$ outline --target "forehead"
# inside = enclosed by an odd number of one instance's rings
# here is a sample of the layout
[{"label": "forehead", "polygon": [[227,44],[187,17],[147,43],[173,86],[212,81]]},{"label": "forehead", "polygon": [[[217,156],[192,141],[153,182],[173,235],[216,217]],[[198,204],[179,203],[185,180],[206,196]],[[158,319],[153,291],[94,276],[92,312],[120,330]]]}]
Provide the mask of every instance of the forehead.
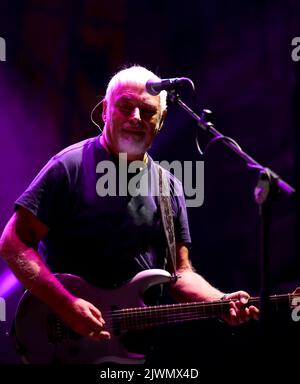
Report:
[{"label": "forehead", "polygon": [[153,96],[146,92],[144,84],[128,82],[126,83],[120,83],[116,85],[112,92],[111,97],[111,102],[125,101],[138,103],[141,104],[145,104],[150,105],[157,108],[160,108],[160,95]]}]

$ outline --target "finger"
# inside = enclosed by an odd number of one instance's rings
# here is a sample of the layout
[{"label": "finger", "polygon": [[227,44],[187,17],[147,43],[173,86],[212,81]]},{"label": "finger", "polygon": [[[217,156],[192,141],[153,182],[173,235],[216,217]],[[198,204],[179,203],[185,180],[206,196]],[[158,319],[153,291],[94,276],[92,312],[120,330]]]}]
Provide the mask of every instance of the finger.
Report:
[{"label": "finger", "polygon": [[250,313],[249,308],[242,305],[240,306],[238,306],[237,315],[238,318],[240,323],[243,323],[249,320],[250,318]]},{"label": "finger", "polygon": [[244,318],[242,319],[249,317],[249,308],[244,306],[243,304],[239,303],[236,306],[237,310],[236,308],[237,316],[242,318]]},{"label": "finger", "polygon": [[240,302],[232,302],[232,309],[234,309],[235,314],[237,323],[240,324],[248,320],[249,318],[249,309],[246,307]]},{"label": "finger", "polygon": [[102,339],[110,339],[111,336],[109,332],[107,331],[101,331],[99,335],[99,338]]},{"label": "finger", "polygon": [[256,320],[259,320],[259,314],[260,312],[258,308],[254,306],[250,306],[249,309],[250,317]]},{"label": "finger", "polygon": [[231,301],[230,304],[230,308],[233,309],[234,309],[235,313],[236,315],[239,310],[241,305],[242,304],[238,301]]},{"label": "finger", "polygon": [[238,295],[239,300],[242,304],[246,304],[248,301],[250,297],[250,296],[247,292],[243,291],[239,291],[239,297]]},{"label": "finger", "polygon": [[239,322],[237,318],[234,313],[230,313],[226,315],[221,316],[223,317],[221,318],[228,324],[232,326],[240,325],[239,324]]},{"label": "finger", "polygon": [[244,321],[249,319],[249,313],[250,315],[249,308],[247,306],[240,301],[239,301],[235,303],[235,307],[237,314],[238,317],[242,320]]},{"label": "finger", "polygon": [[92,306],[91,308],[90,306],[90,310],[92,314],[93,315],[100,321],[104,324],[105,324],[105,320],[103,318],[101,313],[96,307]]},{"label": "finger", "polygon": [[93,338],[91,339],[97,340],[110,339],[111,336],[109,332],[107,331],[103,331],[103,330],[99,332],[97,332],[93,331],[88,334],[88,337]]},{"label": "finger", "polygon": [[101,318],[101,313],[99,309],[92,304],[90,304],[90,308],[91,312],[99,318],[100,316]]},{"label": "finger", "polygon": [[230,308],[229,312],[230,320],[230,324],[233,325],[238,325],[239,323],[239,322],[236,311],[234,308]]},{"label": "finger", "polygon": [[101,331],[104,325],[104,321],[101,320],[96,318],[96,317],[91,314],[92,315],[88,317],[89,322],[88,327],[94,331],[98,332]]}]

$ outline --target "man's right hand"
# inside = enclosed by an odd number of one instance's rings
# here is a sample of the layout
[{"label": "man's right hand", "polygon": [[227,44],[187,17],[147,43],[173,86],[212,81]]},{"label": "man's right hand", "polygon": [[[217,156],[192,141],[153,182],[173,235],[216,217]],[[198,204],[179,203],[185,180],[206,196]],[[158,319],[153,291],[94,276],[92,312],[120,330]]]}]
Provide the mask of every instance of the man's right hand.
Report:
[{"label": "man's right hand", "polygon": [[108,339],[110,338],[110,334],[108,331],[104,330],[105,322],[100,311],[92,304],[89,302],[80,298],[75,298],[69,307],[68,305],[59,311],[59,314],[63,321],[69,326],[76,332],[82,336],[89,337],[95,340]]},{"label": "man's right hand", "polygon": [[39,242],[48,233],[49,228],[27,209],[20,207],[8,222],[4,230],[0,240],[0,252],[12,270],[24,286],[28,289],[37,297],[55,311],[62,320],[77,333],[83,336],[90,337],[97,340],[110,338],[110,334],[103,329],[105,322],[99,310],[89,302],[71,295],[55,277],[50,271],[37,251]]}]

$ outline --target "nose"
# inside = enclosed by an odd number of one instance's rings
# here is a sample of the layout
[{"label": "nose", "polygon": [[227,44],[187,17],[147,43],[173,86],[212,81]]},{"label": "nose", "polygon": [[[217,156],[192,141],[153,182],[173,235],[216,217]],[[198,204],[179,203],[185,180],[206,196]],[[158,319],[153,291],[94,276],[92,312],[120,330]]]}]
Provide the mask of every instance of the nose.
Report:
[{"label": "nose", "polygon": [[141,117],[140,110],[138,107],[135,107],[132,111],[131,116],[130,114],[130,119],[131,121],[135,121],[137,122],[141,121]]}]

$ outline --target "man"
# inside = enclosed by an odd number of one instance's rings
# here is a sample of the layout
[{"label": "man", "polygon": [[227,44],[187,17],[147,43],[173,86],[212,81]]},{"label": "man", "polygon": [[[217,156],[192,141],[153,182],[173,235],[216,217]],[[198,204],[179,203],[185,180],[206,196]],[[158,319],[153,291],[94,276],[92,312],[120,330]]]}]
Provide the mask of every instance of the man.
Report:
[{"label": "man", "polygon": [[[99,189],[105,173],[101,164],[113,163],[119,172],[122,165],[138,161],[142,162],[141,174],[148,171],[151,177],[156,168],[147,151],[161,128],[166,114],[166,92],[156,96],[149,95],[144,88],[148,79],[159,80],[153,73],[142,67],[134,66],[116,74],[109,83],[103,105],[104,128],[102,135],[68,147],[51,159],[16,202],[14,214],[6,226],[1,239],[0,253],[22,284],[47,305],[67,324],[79,334],[96,339],[106,339],[111,337],[101,313],[101,308],[97,308],[91,303],[68,292],[52,273],[65,272],[79,275],[91,283],[101,287],[112,288],[121,284],[143,269],[164,268],[166,240],[160,218],[157,198],[153,196],[126,196],[120,195],[105,196]],[[171,295],[179,301],[209,301],[224,299],[224,293],[215,288],[194,271],[189,260],[189,250],[190,238],[184,197],[173,192],[181,186],[178,180],[173,179],[174,187],[170,193],[175,226],[178,281],[170,286]],[[258,316],[258,309],[252,306],[246,307],[249,296],[244,290],[225,295],[232,300],[230,310],[225,319],[231,324],[237,324]],[[116,185],[113,191],[118,190],[123,185]],[[117,177],[116,184],[122,184]]]}]

